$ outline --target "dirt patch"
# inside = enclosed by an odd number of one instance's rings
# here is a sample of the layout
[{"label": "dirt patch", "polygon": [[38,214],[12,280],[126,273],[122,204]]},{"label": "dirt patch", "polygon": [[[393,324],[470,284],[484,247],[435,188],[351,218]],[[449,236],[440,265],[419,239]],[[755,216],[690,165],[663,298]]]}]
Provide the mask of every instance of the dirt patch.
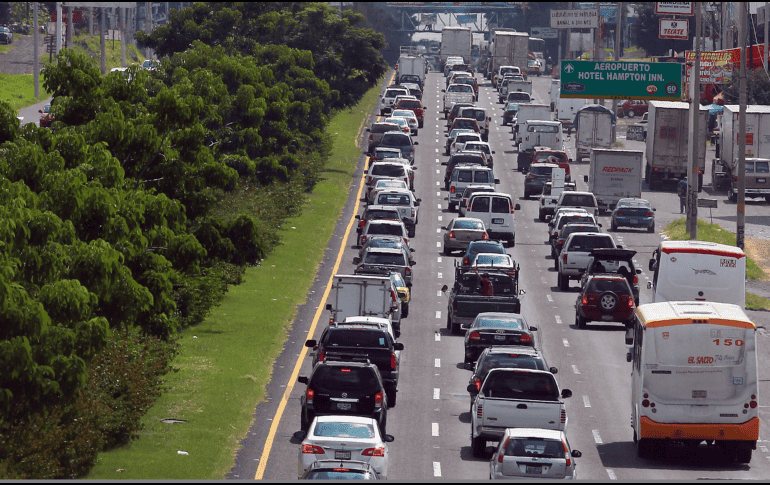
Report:
[{"label": "dirt patch", "polygon": [[770,281],[770,240],[766,239],[759,239],[747,238],[745,241],[745,251],[762,269],[766,275],[763,281]]}]

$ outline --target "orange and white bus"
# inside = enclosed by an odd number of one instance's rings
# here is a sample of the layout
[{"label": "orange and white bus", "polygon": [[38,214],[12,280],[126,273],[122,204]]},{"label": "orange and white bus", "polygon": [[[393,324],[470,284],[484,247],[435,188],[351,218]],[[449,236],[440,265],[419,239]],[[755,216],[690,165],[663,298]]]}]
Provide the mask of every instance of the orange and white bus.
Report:
[{"label": "orange and white bus", "polygon": [[703,442],[720,448],[739,463],[749,463],[759,435],[757,357],[756,352],[755,325],[738,305],[712,302],[682,301],[645,304],[636,309],[633,328],[626,334],[626,343],[632,346],[626,360],[633,362],[632,379],[632,425],[639,458],[664,457],[666,445],[674,442],[695,448]]}]

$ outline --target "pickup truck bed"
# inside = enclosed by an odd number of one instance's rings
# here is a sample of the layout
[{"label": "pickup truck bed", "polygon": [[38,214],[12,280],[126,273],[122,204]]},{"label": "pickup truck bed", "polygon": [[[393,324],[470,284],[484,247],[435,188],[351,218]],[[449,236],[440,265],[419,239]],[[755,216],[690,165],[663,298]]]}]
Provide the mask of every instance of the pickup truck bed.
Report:
[{"label": "pickup truck bed", "polygon": [[520,313],[521,305],[518,288],[518,272],[513,276],[499,272],[489,272],[479,271],[483,275],[487,275],[491,282],[493,290],[492,296],[483,294],[479,275],[474,271],[465,272],[458,268],[453,288],[448,295],[447,329],[454,333],[460,333],[462,325],[471,324],[479,313],[490,312]]}]

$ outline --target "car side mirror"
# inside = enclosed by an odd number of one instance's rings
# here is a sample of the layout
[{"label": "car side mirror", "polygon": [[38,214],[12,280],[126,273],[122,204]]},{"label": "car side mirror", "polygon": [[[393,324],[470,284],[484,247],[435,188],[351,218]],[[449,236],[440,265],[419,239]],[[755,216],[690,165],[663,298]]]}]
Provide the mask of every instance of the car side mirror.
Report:
[{"label": "car side mirror", "polygon": [[647,289],[652,289],[652,283],[653,282],[649,281],[647,283]]},{"label": "car side mirror", "polygon": [[410,266],[415,266],[416,264],[416,262],[415,261],[411,261],[410,264]]},{"label": "car side mirror", "polygon": [[534,331],[532,332],[538,331],[538,328],[535,326],[529,326],[530,331]]},{"label": "car side mirror", "polygon": [[366,169],[362,172],[365,174],[368,174],[368,169]]},{"label": "car side mirror", "polygon": [[399,351],[405,350],[404,349],[404,344],[399,342],[397,342],[393,344],[393,349]]},{"label": "car side mirror", "polygon": [[617,249],[623,249],[623,245],[619,244],[616,245]]},{"label": "car side mirror", "polygon": [[332,304],[327,304],[325,308],[330,311],[332,310]]},{"label": "car side mirror", "polygon": [[414,248],[410,248],[410,252],[415,252],[415,249]]},{"label": "car side mirror", "polygon": [[414,201],[414,205],[415,207],[419,207],[420,205],[420,201],[418,200],[416,201]]},{"label": "car side mirror", "polygon": [[568,161],[568,163],[571,163],[569,164],[573,163],[573,159],[569,158]]},{"label": "car side mirror", "polygon": [[561,392],[561,397],[564,398],[570,398],[572,395],[572,391],[569,389],[563,389]]},{"label": "car side mirror", "polygon": [[498,178],[494,179],[494,183],[496,184],[500,184],[500,182],[501,184],[500,179],[496,179]]},{"label": "car side mirror", "polygon": [[558,368],[554,367],[550,367],[549,370],[552,374],[554,374],[558,373]]},{"label": "car side mirror", "polygon": [[493,150],[492,149],[491,154],[495,154],[497,152]]},{"label": "car side mirror", "polygon": [[441,92],[446,92],[446,90],[444,89],[442,89]]},{"label": "car side mirror", "polygon": [[360,219],[361,217],[361,216],[357,214],[356,216],[355,214],[355,219]]},{"label": "car side mirror", "polygon": [[519,291],[519,295],[525,295],[526,293],[527,292],[523,289],[522,289],[520,290]]},{"label": "car side mirror", "polygon": [[461,324],[460,328],[463,330],[468,330],[470,328],[470,324]]},{"label": "car side mirror", "polygon": [[305,343],[305,347],[312,348],[316,346],[317,345],[317,341],[315,340],[307,340]]},{"label": "car side mirror", "polygon": [[422,109],[428,109],[427,106],[422,106]]},{"label": "car side mirror", "polygon": [[472,393],[474,394],[478,392],[478,390],[475,385],[476,384],[469,384],[466,389],[468,391],[466,392]]},{"label": "car side mirror", "polygon": [[302,441],[304,440],[306,436],[306,432],[301,430],[296,432],[292,435],[295,440]]},{"label": "car side mirror", "polygon": [[648,266],[649,271],[654,271],[655,269],[655,263],[656,263],[655,259],[650,259],[648,265]]},{"label": "car side mirror", "polygon": [[365,130],[366,132],[370,132],[370,128],[367,127]]},{"label": "car side mirror", "polygon": [[361,263],[361,258],[359,257],[354,257],[353,260],[353,264],[357,265]]},{"label": "car side mirror", "polygon": [[654,213],[656,210],[655,208],[652,209]]},{"label": "car side mirror", "polygon": [[487,121],[491,121],[491,117],[487,117]]},{"label": "car side mirror", "polygon": [[632,362],[633,358],[631,351],[627,352],[626,357],[627,362]]},{"label": "car side mirror", "polygon": [[[393,442],[394,440],[394,436],[392,435],[386,434],[382,437],[384,442]],[[575,456],[574,453],[575,453],[573,450],[573,456]],[[579,454],[578,457],[580,456]]]},{"label": "car side mirror", "polygon": [[302,383],[307,385],[309,381],[307,376],[299,376],[297,380],[298,380],[299,383]]},{"label": "car side mirror", "polygon": [[603,227],[601,223],[598,223],[597,226],[599,227]]},{"label": "car side mirror", "polygon": [[43,111],[42,110],[38,110],[39,113],[43,113]]},{"label": "car side mirror", "polygon": [[440,165],[445,166],[449,165],[448,164],[447,162],[441,162]]},{"label": "car side mirror", "polygon": [[444,136],[445,138],[449,138],[449,134],[445,134]]},{"label": "car side mirror", "polygon": [[441,290],[442,292],[446,292],[448,290],[448,286],[447,285],[443,285]]},{"label": "car side mirror", "polygon": [[583,178],[584,182],[588,183],[588,175],[583,175],[585,176]]},{"label": "car side mirror", "polygon": [[414,142],[413,145],[417,146],[418,144],[419,146],[419,142]]},{"label": "car side mirror", "polygon": [[636,269],[636,274],[641,274],[642,272],[642,270],[640,269]]},{"label": "car side mirror", "polygon": [[578,450],[572,450],[571,455],[572,457],[577,458],[582,457],[582,453]]},{"label": "car side mirror", "polygon": [[521,208],[520,204],[516,203],[518,204],[515,204],[514,209],[515,210],[521,210]]}]

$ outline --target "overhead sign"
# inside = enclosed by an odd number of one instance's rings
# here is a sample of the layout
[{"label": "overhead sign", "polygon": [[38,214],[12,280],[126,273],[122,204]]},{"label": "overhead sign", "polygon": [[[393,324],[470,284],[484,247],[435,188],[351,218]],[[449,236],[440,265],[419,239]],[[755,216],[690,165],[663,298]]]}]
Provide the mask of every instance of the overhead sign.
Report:
[{"label": "overhead sign", "polygon": [[694,16],[694,2],[656,2],[655,11],[656,14],[668,14],[690,16]]},{"label": "overhead sign", "polygon": [[664,39],[669,39],[688,40],[689,30],[689,21],[680,19],[659,19],[659,38]]},{"label": "overhead sign", "polygon": [[[700,69],[700,80],[701,84],[723,84],[731,82],[733,74],[733,53],[729,50],[709,52],[701,52]],[[695,51],[686,51],[686,78],[688,83],[692,69],[692,64],[695,59]],[[737,64],[740,65],[740,60]]]},{"label": "overhead sign", "polygon": [[625,62],[564,61],[561,64],[561,98],[631,99],[660,100],[681,101],[682,65],[678,63]]},{"label": "overhead sign", "polygon": [[551,28],[598,28],[599,24],[599,14],[598,10],[551,10]]},{"label": "overhead sign", "polygon": [[554,39],[558,38],[558,30],[548,27],[531,27],[531,37],[539,38],[544,39]]}]

